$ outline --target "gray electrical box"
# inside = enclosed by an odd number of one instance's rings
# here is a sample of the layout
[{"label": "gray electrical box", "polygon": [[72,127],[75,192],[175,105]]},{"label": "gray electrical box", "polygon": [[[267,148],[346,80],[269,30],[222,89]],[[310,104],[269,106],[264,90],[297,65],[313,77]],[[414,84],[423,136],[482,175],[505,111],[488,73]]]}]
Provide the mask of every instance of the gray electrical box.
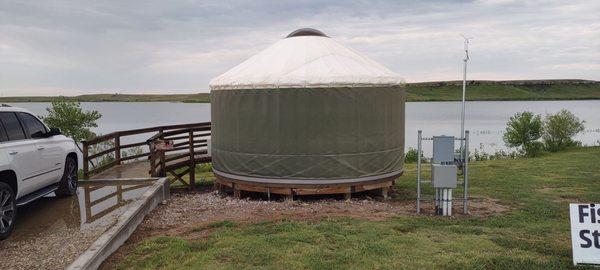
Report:
[{"label": "gray electrical box", "polygon": [[449,164],[454,163],[454,143],[455,141],[453,136],[433,136],[433,163],[445,164]]},{"label": "gray electrical box", "polygon": [[452,165],[432,164],[431,172],[432,180],[432,184],[434,188],[456,188],[457,184],[457,165]]}]

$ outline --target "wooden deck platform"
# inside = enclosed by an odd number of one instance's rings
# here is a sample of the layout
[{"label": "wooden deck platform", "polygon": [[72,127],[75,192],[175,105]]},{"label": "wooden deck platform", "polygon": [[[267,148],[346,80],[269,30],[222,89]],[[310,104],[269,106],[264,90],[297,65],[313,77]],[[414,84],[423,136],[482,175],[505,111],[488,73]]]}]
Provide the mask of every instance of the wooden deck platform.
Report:
[{"label": "wooden deck platform", "polygon": [[319,183],[293,184],[269,183],[262,183],[254,181],[246,181],[227,177],[215,172],[216,179],[214,185],[217,190],[229,189],[233,191],[234,197],[241,198],[243,192],[254,192],[265,193],[269,197],[273,194],[283,195],[292,201],[295,195],[320,195],[343,194],[346,199],[350,199],[353,193],[362,192],[372,190],[378,190],[380,196],[387,199],[390,188],[394,185],[395,181],[404,171],[389,176],[378,178],[368,181],[349,183],[323,184]]}]

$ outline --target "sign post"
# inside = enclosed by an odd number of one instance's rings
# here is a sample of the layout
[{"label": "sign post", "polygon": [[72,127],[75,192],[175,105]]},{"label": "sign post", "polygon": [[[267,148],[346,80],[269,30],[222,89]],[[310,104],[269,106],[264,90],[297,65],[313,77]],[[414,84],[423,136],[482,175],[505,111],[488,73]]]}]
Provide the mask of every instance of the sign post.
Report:
[{"label": "sign post", "polygon": [[571,233],[573,257],[573,265],[584,264],[600,265],[600,204],[576,204],[572,203],[570,206],[570,213]]}]

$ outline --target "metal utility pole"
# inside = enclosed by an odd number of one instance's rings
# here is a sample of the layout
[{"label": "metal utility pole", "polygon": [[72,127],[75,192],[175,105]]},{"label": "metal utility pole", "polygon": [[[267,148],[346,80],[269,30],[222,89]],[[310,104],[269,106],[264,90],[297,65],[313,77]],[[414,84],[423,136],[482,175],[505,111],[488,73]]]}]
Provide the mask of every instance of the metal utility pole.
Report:
[{"label": "metal utility pole", "polygon": [[465,36],[461,34],[464,40],[464,44],[465,58],[463,59],[464,65],[463,75],[462,96],[462,101],[461,122],[461,133],[460,135],[463,140],[461,140],[461,145],[460,149],[462,154],[464,150],[465,127],[465,106],[466,86],[466,82],[467,64],[469,57],[468,50],[469,40],[473,38],[469,37],[465,37]]}]

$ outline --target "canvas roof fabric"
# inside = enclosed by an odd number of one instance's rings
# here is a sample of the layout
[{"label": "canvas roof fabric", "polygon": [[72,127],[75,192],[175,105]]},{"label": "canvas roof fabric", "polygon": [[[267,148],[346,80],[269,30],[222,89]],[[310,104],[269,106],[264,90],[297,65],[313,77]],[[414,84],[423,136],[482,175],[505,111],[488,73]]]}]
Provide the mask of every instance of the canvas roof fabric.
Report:
[{"label": "canvas roof fabric", "polygon": [[[317,30],[311,29],[300,29],[221,75],[213,79],[210,83],[211,90],[245,89],[303,88],[366,87],[378,87],[402,85],[405,81],[397,74],[367,57],[341,44]],[[313,36],[310,31],[316,31]]]}]

